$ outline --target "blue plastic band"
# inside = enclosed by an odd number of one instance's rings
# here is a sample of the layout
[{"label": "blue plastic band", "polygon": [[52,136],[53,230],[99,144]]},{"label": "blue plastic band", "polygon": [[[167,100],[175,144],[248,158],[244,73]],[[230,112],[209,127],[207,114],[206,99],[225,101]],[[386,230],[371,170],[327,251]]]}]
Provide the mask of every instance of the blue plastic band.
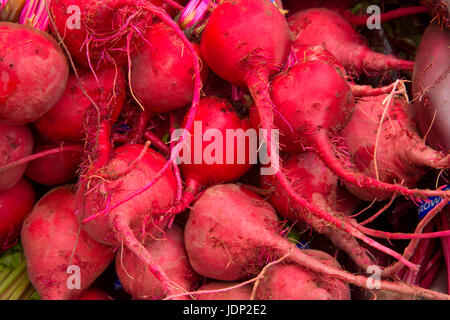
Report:
[{"label": "blue plastic band", "polygon": [[115,283],[114,281],[114,290],[117,291],[121,289],[122,289],[122,285],[119,279],[116,279]]},{"label": "blue plastic band", "polygon": [[[424,203],[419,206],[418,211],[419,220],[423,219],[426,215],[442,201],[442,198],[440,197],[430,197],[428,201]],[[442,190],[450,190],[450,186],[448,185]]]},{"label": "blue plastic band", "polygon": [[300,249],[310,249],[310,247],[309,243],[301,241],[297,243],[297,247]]}]

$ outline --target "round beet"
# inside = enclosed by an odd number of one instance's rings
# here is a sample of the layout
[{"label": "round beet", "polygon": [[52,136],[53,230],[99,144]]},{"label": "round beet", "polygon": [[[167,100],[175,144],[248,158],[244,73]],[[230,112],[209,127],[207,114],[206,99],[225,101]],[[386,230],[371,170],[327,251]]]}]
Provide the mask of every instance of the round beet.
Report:
[{"label": "round beet", "polygon": [[[189,105],[193,98],[194,92],[194,69],[193,58],[191,54],[185,47],[183,43],[174,31],[164,23],[157,23],[150,27],[144,36],[147,41],[144,47],[140,49],[138,53],[133,59],[131,65],[131,88],[138,99],[143,105],[147,111],[158,112],[166,112]],[[202,64],[202,81],[206,79],[208,71],[206,65]],[[197,45],[193,46],[197,49]]]},{"label": "round beet", "polygon": [[14,23],[0,22],[0,106],[0,123],[14,125],[22,125],[36,120],[53,107],[62,95],[66,86],[69,70],[67,59],[55,40],[46,33],[30,27]]},{"label": "round beet", "polygon": [[[229,101],[212,96],[201,98],[198,111],[194,119],[194,125],[190,131],[191,137],[190,141],[180,154],[183,160],[186,159],[189,163],[183,161],[180,166],[183,175],[187,181],[193,180],[200,184],[205,186],[219,183],[230,182],[239,178],[253,166],[250,162],[251,155],[256,161],[256,148],[250,150],[251,142],[255,143],[256,136],[248,138],[244,135],[248,134],[251,128],[248,118],[241,119]],[[217,148],[213,153],[212,146],[214,146],[216,136],[222,141],[221,144],[216,144]],[[186,124],[187,118],[186,116],[182,123],[182,128]],[[215,138],[205,138],[209,134],[213,135]],[[245,141],[245,145],[241,144]]]},{"label": "round beet", "polygon": [[[142,145],[125,145],[115,149],[108,163],[102,170],[108,180],[100,178],[91,182],[89,187],[89,191],[84,189],[81,183],[78,189],[78,207],[81,209],[77,215],[78,219],[82,221],[106,209],[127,197],[152,178],[165,163],[165,159],[158,153],[151,149],[144,153],[142,159],[133,165],[133,161],[138,159],[143,149]],[[172,173],[169,171],[147,191],[126,203],[117,210],[113,210],[107,214],[107,219],[103,216],[85,222],[82,227],[98,242],[109,245],[121,244],[121,234],[124,230],[118,230],[115,221],[120,218],[121,222],[129,225],[136,235],[140,234],[144,218],[154,210],[159,210],[170,207],[174,200],[175,181]],[[154,220],[149,220],[148,233],[159,232],[156,216]]]},{"label": "round beet", "polygon": [[[193,125],[188,132],[188,139],[184,144],[179,156],[180,169],[185,182],[185,189],[181,199],[170,211],[173,214],[182,212],[192,203],[202,188],[219,183],[230,182],[238,179],[251,169],[257,160],[257,133],[250,126],[250,121],[246,118],[241,119],[229,101],[213,96],[207,96],[200,99],[197,113],[193,118]],[[190,115],[186,115],[180,125],[184,128],[190,119]],[[173,133],[172,141],[176,140],[186,129]]]},{"label": "round beet", "polygon": [[27,264],[27,271],[31,282],[38,292],[41,299],[46,300],[66,300],[75,298],[88,288],[92,283],[108,266],[112,262],[114,255],[112,248],[101,244],[90,237],[81,227],[75,216],[75,189],[72,184],[52,189],[40,199],[24,222],[21,233],[21,239]]}]

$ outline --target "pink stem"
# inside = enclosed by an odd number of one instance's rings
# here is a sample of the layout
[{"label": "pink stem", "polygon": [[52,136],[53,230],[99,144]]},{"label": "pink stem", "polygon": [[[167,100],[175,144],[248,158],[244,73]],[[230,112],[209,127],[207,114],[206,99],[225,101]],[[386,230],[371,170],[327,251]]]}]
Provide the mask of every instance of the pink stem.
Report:
[{"label": "pink stem", "polygon": [[18,21],[21,24],[28,25],[42,31],[46,31],[48,27],[49,22],[49,18],[45,9],[45,0],[27,0],[22,11]]},{"label": "pink stem", "polygon": [[373,221],[384,212],[386,211],[393,202],[395,198],[395,195],[393,195],[388,203],[381,209],[376,213],[367,219],[362,222],[359,223],[359,225],[363,226]]},{"label": "pink stem", "polygon": [[105,121],[100,124],[98,135],[98,140],[97,159],[93,169],[94,172],[106,165],[110,157],[110,153],[112,149],[111,138],[111,129],[109,121]]},{"label": "pink stem", "polygon": [[285,71],[286,71],[290,68],[297,64],[298,64],[298,59],[293,45],[291,45],[291,47],[287,62],[285,65],[284,70]]},{"label": "pink stem", "polygon": [[183,29],[186,29],[191,27],[198,23],[205,15],[208,11],[211,0],[191,0],[186,6],[183,10],[180,17],[180,24]]},{"label": "pink stem", "polygon": [[152,213],[158,215],[164,214],[171,215],[176,215],[185,211],[194,200],[200,191],[202,186],[195,180],[190,179],[186,183],[186,187],[182,197],[178,202],[178,204],[171,208],[167,210],[153,210]]},{"label": "pink stem", "polygon": [[392,239],[430,239],[444,237],[450,237],[450,230],[441,231],[426,233],[422,233],[418,234],[414,233],[394,233],[377,230],[372,229],[361,226],[356,226],[355,223],[356,228],[363,233],[367,235],[379,238]]},{"label": "pink stem", "polygon": [[28,156],[22,158],[4,165],[0,167],[0,173],[1,173],[7,170],[18,166],[32,161],[41,158],[54,154],[71,151],[81,151],[83,150],[81,146],[77,145],[72,145],[70,146],[62,146],[47,150]]},{"label": "pink stem", "polygon": [[364,85],[350,84],[350,88],[353,96],[355,97],[359,97],[376,96],[384,94],[388,94],[392,91],[394,84],[390,84],[390,85],[379,88],[372,88],[374,87],[368,85]]}]

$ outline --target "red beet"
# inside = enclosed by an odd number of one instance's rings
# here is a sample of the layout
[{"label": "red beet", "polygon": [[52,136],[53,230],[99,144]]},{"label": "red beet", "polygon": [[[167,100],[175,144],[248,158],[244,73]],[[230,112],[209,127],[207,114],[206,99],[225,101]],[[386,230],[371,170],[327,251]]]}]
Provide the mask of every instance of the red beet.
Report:
[{"label": "red beet", "polygon": [[[166,112],[189,105],[193,98],[194,92],[194,69],[193,58],[182,42],[174,31],[163,23],[157,23],[152,26],[144,36],[147,41],[144,47],[139,50],[137,55],[132,59],[131,76],[131,87],[138,100],[142,103],[146,111],[159,112]],[[202,81],[206,79],[208,71],[205,64],[202,67]],[[197,45],[193,46],[197,49]]]},{"label": "red beet", "polygon": [[143,33],[152,22],[152,14],[145,10],[137,11],[137,5],[131,1],[113,0],[96,1],[92,0],[52,0],[49,4],[57,30],[63,39],[73,59],[78,63],[86,67],[91,66],[95,71],[100,66],[124,65],[127,60],[127,36],[131,35],[132,44],[129,50],[128,54],[134,53],[136,49],[144,43],[139,33]]},{"label": "red beet", "polygon": [[168,291],[170,281],[160,267],[155,264],[150,254],[139,240],[142,231],[152,234],[156,234],[166,225],[167,221],[164,216],[156,212],[161,212],[173,205],[176,190],[175,179],[171,171],[167,171],[147,190],[138,195],[134,194],[137,190],[153,179],[156,174],[164,165],[167,160],[151,148],[146,151],[142,145],[125,145],[115,149],[109,161],[89,178],[89,184],[86,178],[82,180],[78,188],[77,197],[78,219],[83,222],[83,229],[98,242],[112,246],[123,245],[127,247],[145,263],[158,280],[162,281],[163,288]]},{"label": "red beet", "polygon": [[[226,100],[212,96],[201,98],[198,111],[194,119],[194,127],[190,130],[191,138],[191,143],[186,146],[185,150],[189,154],[179,153],[183,159],[189,159],[191,163],[180,163],[181,171],[187,182],[193,180],[204,186],[236,180],[251,168],[250,156],[256,160],[256,149],[250,150],[251,143],[256,143],[257,136],[250,137],[250,144],[244,136],[250,128],[249,119],[241,119],[236,112],[231,104]],[[210,152],[215,141],[205,141],[206,137],[198,136],[196,128],[199,134],[212,133],[223,139],[221,148],[218,143],[217,152]],[[182,123],[182,128],[186,124],[187,118],[186,116]],[[234,134],[236,135],[233,139],[229,138]],[[246,145],[239,145],[244,141]],[[197,164],[198,159],[202,162]]]},{"label": "red beet", "polygon": [[364,43],[361,36],[355,31],[350,23],[337,12],[323,8],[315,8],[298,12],[289,18],[289,24],[293,34],[294,40],[294,47],[297,45],[324,45],[344,66],[349,71],[353,71],[359,73],[366,71],[370,72],[383,71],[394,69],[413,71],[414,61],[399,60],[394,57],[374,52],[367,46]]},{"label": "red beet", "polygon": [[[177,289],[173,291],[175,294],[187,291],[192,291],[197,284],[199,277],[191,268],[186,252],[184,241],[183,231],[178,225],[173,225],[170,229],[155,237],[150,236],[145,240],[144,244],[147,249],[173,282],[177,284]],[[143,299],[148,300],[165,298],[165,289],[141,260],[128,249],[124,248],[116,257],[115,265],[117,274],[122,285],[127,292],[135,299]]]},{"label": "red beet", "polygon": [[[438,169],[448,168],[450,164],[450,157],[427,146],[418,134],[411,112],[411,107],[401,96],[394,96],[387,109],[384,103],[388,95],[382,95],[374,97],[362,98],[357,102],[354,115],[342,133],[346,146],[357,171],[383,182],[388,183],[402,182],[403,186],[413,187],[428,167]],[[360,198],[367,201],[388,199],[392,194],[378,190],[373,190],[346,183],[347,189]],[[379,141],[376,140],[379,131]]]},{"label": "red beet", "polygon": [[[94,75],[90,70],[83,70],[78,73],[79,80],[83,89],[81,89],[77,78],[74,74],[70,75],[66,89],[62,97],[53,108],[34,123],[39,132],[47,138],[56,141],[64,141],[81,142],[86,136],[86,131],[95,131],[97,124],[98,116],[102,120],[107,119],[113,123],[117,118],[120,113],[125,100],[126,90],[125,75],[121,69],[110,68],[101,70]],[[83,90],[86,92],[89,97],[84,94]],[[95,102],[96,106],[91,102]]]},{"label": "red beet", "polygon": [[54,106],[61,96],[66,86],[69,70],[67,60],[54,38],[46,33],[31,27],[9,22],[0,22],[0,107],[0,124],[21,125],[35,121]]},{"label": "red beet", "polygon": [[[29,163],[25,172],[25,176],[31,180],[40,184],[51,186],[55,186],[67,183],[76,178],[82,159],[81,145],[79,145],[79,150],[69,151],[64,151],[39,158]],[[34,153],[37,153],[55,148],[58,144],[45,142],[36,145],[34,149]],[[67,146],[71,144],[63,144]]]},{"label": "red beet", "polygon": [[[183,146],[180,156],[180,169],[186,185],[185,191],[179,204],[171,210],[172,214],[184,211],[191,203],[202,188],[207,186],[236,180],[248,172],[257,159],[257,131],[250,132],[250,124],[247,118],[241,119],[229,101],[213,96],[206,96],[201,99],[198,107],[198,111],[194,118],[194,123],[189,133],[190,138]],[[186,114],[180,127],[185,127],[190,116]],[[173,136],[172,140],[177,139]]]},{"label": "red beet", "polygon": [[450,87],[450,49],[449,45],[450,41],[450,32],[448,28],[444,30],[436,21],[425,30],[415,58],[415,67],[412,80],[412,94],[414,98],[413,102],[416,112],[415,117],[422,136],[425,138],[427,143],[434,148],[443,150],[447,152],[450,150],[450,109],[449,93]]},{"label": "red beet", "polygon": [[29,181],[23,178],[11,188],[0,192],[0,251],[8,248],[18,240],[22,224],[25,218],[31,211],[34,205],[36,199],[36,195],[33,187]]},{"label": "red beet", "polygon": [[107,267],[112,261],[114,256],[112,248],[101,244],[90,237],[81,227],[75,216],[75,186],[68,185],[53,189],[43,196],[35,206],[24,222],[21,233],[21,240],[27,264],[27,270],[30,280],[43,300],[66,300],[75,298],[88,288],[92,283]]}]

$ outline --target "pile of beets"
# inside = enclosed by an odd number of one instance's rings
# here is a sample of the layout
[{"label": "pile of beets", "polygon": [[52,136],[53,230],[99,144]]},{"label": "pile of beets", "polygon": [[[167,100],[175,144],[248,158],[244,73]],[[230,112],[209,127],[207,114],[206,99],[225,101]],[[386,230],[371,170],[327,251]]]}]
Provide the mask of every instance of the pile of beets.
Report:
[{"label": "pile of beets", "polygon": [[[450,41],[448,1],[388,1],[373,12],[355,1],[301,0],[26,0],[0,0],[0,252],[18,243],[23,249],[28,277],[42,299],[204,299],[275,300],[450,299],[450,246],[448,169],[450,165]],[[418,43],[401,41],[385,28],[407,18],[423,26]]]}]

